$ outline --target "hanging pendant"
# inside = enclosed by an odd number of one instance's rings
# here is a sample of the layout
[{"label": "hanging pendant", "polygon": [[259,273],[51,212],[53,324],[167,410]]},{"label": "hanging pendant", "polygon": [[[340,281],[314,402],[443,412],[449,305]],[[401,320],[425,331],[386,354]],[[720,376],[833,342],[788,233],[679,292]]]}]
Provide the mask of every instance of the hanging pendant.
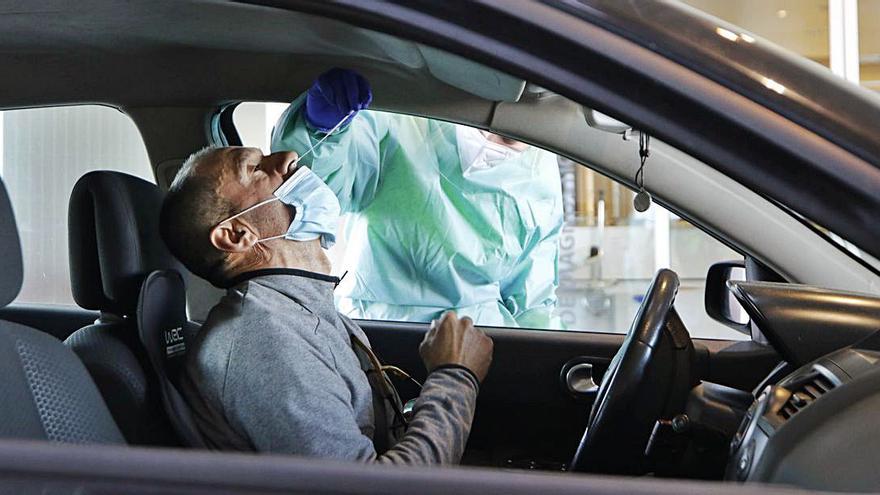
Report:
[{"label": "hanging pendant", "polygon": [[633,205],[636,211],[640,212],[644,212],[648,210],[652,203],[652,199],[650,193],[643,189],[638,192],[635,196],[633,200]]},{"label": "hanging pendant", "polygon": [[651,195],[645,190],[644,183],[644,174],[646,161],[650,154],[649,145],[650,147],[650,136],[643,131],[640,132],[639,149],[640,164],[635,176],[635,182],[639,190],[633,199],[633,205],[635,210],[639,212],[645,212],[650,208],[652,201]]}]

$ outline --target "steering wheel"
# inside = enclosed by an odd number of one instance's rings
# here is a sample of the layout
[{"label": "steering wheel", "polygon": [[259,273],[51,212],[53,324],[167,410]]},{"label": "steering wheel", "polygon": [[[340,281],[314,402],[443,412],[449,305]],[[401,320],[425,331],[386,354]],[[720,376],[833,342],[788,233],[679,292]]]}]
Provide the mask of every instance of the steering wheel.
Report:
[{"label": "steering wheel", "polygon": [[644,453],[654,425],[658,419],[670,419],[683,410],[689,392],[696,382],[693,372],[694,349],[689,335],[673,306],[679,286],[678,276],[671,270],[663,269],[658,272],[649,288],[623,344],[611,362],[603,378],[588,419],[588,425],[572,461],[570,470],[614,474],[643,474],[651,467]]}]

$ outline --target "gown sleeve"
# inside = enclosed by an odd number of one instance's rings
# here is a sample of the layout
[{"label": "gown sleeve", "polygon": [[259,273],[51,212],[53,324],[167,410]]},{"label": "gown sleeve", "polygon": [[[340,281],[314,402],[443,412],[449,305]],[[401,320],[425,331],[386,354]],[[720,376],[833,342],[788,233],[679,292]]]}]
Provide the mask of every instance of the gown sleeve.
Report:
[{"label": "gown sleeve", "polygon": [[[303,157],[300,163],[309,166],[313,172],[324,180],[337,196],[343,213],[362,211],[373,199],[379,186],[382,172],[383,143],[391,133],[389,129],[393,122],[389,114],[364,110],[360,112],[311,152]],[[280,117],[273,130],[271,140],[271,151],[295,151],[302,156],[326,134],[309,127],[304,117],[305,93],[294,100]]]}]

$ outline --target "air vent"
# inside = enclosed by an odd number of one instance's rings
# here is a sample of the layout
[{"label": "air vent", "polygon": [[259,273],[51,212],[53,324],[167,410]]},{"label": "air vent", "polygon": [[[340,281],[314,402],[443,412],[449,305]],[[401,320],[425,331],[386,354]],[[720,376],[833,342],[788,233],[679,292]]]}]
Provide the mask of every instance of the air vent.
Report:
[{"label": "air vent", "polygon": [[778,412],[778,414],[783,420],[787,420],[835,387],[831,380],[820,373],[815,372],[795,380],[784,386],[792,393]]}]

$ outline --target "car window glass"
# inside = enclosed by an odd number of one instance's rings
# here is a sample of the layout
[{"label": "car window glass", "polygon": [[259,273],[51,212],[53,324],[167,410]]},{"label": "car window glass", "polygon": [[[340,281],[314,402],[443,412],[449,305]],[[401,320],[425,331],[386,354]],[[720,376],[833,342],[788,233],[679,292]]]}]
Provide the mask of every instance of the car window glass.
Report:
[{"label": "car window glass", "polygon": [[769,40],[795,53],[823,65],[829,66],[829,0],[800,0],[793,2],[782,0],[739,0],[735,1],[721,0],[683,0],[689,5]]},{"label": "car window glass", "polygon": [[75,182],[87,172],[101,169],[122,171],[154,182],[145,147],[136,126],[124,113],[110,107],[91,105],[0,111],[0,174],[9,192],[16,217],[24,256],[24,283],[16,302],[74,305],[70,287],[68,259],[67,215],[69,197]]},{"label": "car window glass", "polygon": [[[871,90],[880,92],[880,0],[861,0],[852,3],[823,0],[801,0],[794,2],[783,0],[683,0],[687,4],[751,32],[815,62],[830,68],[836,73]],[[738,35],[719,27],[718,34],[735,41]],[[856,63],[846,62],[835,64],[835,56],[840,56],[841,61],[851,59]],[[856,38],[854,44],[846,38],[850,36]],[[841,29],[832,29],[831,25],[839,25]]]},{"label": "car window glass", "polygon": [[863,86],[869,89],[880,92],[880,0],[862,0],[858,2],[859,68],[860,79]]},{"label": "car window glass", "polygon": [[[669,266],[679,274],[682,285],[675,305],[694,337],[737,339],[748,338],[708,318],[702,302],[707,268],[714,262],[743,256],[656,204],[643,214],[632,209],[633,192],[622,185],[570,160],[524,144],[518,151],[486,144],[486,132],[437,120],[370,111],[371,118],[387,135],[380,145],[363,146],[364,135],[320,154],[333,157],[331,165],[312,165],[339,196],[343,211],[337,243],[329,252],[336,275],[346,274],[336,293],[338,309],[354,318],[418,322],[429,321],[445,309],[455,309],[483,325],[625,334],[657,269]],[[237,106],[233,118],[242,143],[269,152],[271,131],[287,104],[247,102]]]}]

